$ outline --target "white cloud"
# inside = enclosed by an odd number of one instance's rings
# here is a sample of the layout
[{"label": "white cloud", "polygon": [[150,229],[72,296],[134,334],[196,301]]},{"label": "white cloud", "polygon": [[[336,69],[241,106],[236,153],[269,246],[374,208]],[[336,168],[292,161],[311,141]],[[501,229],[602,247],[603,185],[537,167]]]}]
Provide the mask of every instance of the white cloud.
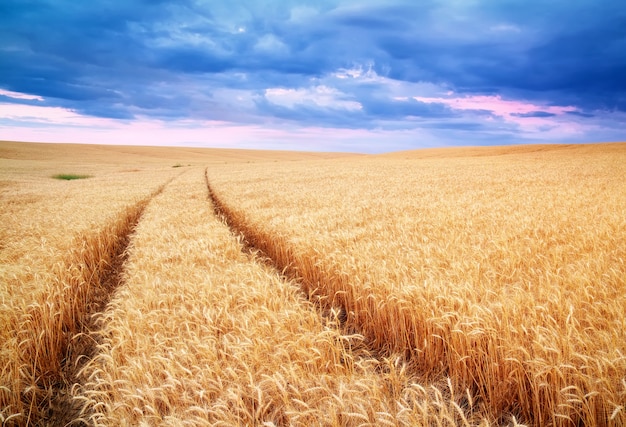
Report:
[{"label": "white cloud", "polygon": [[377,73],[373,63],[364,65],[356,65],[350,68],[341,68],[320,79],[321,84],[325,84],[329,86],[336,86],[350,93],[361,93],[366,92],[369,94],[375,93],[382,97],[397,100],[407,100],[412,97],[421,96],[435,97],[444,95],[450,90],[442,85],[430,82],[422,81],[414,82],[398,80]]},{"label": "white cloud", "polygon": [[279,38],[272,34],[266,34],[259,38],[259,39],[255,45],[254,48],[257,52],[273,54],[288,54],[289,50],[288,46],[279,39]]},{"label": "white cloud", "polygon": [[365,66],[361,65],[355,66],[351,68],[341,68],[334,73],[331,75],[340,79],[358,79],[364,81],[379,81],[383,79],[383,77],[380,77],[373,68],[374,64],[368,64]]},{"label": "white cloud", "polygon": [[32,100],[43,101],[43,98],[40,96],[27,94],[0,89],[0,95],[16,99]]},{"label": "white cloud", "polygon": [[314,87],[293,89],[275,88],[265,89],[265,98],[274,104],[289,108],[293,108],[298,105],[313,105],[319,107],[331,109],[340,109],[352,111],[362,110],[362,106],[359,102],[346,99],[347,95],[334,88],[323,85],[319,85]]}]

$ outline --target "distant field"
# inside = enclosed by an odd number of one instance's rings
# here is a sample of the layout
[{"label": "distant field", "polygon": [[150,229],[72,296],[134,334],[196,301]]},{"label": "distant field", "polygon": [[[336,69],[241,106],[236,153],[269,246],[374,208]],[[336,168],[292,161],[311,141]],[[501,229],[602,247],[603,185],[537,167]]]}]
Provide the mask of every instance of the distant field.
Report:
[{"label": "distant field", "polygon": [[0,384],[0,419],[8,425],[304,425],[626,425],[626,144],[556,145],[421,150],[377,155],[0,142]]}]

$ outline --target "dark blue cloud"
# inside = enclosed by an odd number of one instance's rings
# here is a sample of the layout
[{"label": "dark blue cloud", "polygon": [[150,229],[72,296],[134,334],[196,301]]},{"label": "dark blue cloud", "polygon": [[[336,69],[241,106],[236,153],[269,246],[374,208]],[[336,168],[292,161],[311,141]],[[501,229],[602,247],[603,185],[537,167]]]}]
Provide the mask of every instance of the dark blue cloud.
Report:
[{"label": "dark blue cloud", "polygon": [[[46,105],[55,105],[93,116],[129,119],[141,114],[168,120],[183,118],[212,118],[244,123],[281,120],[308,125],[353,128],[396,126],[408,117],[407,128],[428,119],[436,119],[438,128],[447,124],[456,131],[485,132],[484,126],[458,122],[461,117],[483,120],[492,117],[492,111],[459,111],[442,104],[417,102],[412,96],[442,96],[415,92],[414,85],[430,83],[444,92],[466,95],[493,95],[537,103],[537,111],[516,116],[550,119],[555,115],[542,110],[540,106],[570,106],[576,110],[566,113],[570,120],[595,120],[601,111],[626,112],[626,8],[614,0],[551,1],[515,0],[476,2],[385,0],[326,0],[322,1],[278,0],[263,2],[248,0],[218,0],[209,2],[128,0],[123,2],[52,0],[1,0],[0,5],[0,89],[42,96]],[[342,98],[362,105],[359,111],[301,103],[288,108],[265,99],[266,88],[300,89],[330,84]],[[386,80],[332,77],[338,70],[368,65],[375,75]],[[247,108],[237,107],[223,91],[246,91]]]},{"label": "dark blue cloud", "polygon": [[175,48],[165,49],[160,52],[159,58],[154,65],[173,71],[178,71],[186,73],[219,73],[231,69],[233,66],[232,62],[228,56],[224,56],[220,57],[199,49],[180,48]]},{"label": "dark blue cloud", "polygon": [[407,117],[448,118],[459,117],[459,113],[442,104],[420,102],[412,99],[402,100],[395,100],[383,97],[375,97],[363,96],[365,97],[359,98],[363,105],[365,112],[372,118],[401,119]]},{"label": "dark blue cloud", "polygon": [[474,122],[435,122],[431,123],[425,123],[421,125],[426,128],[441,129],[455,130],[470,131],[488,131],[493,128],[488,127],[483,124]]},{"label": "dark blue cloud", "polygon": [[556,116],[556,114],[544,111],[531,111],[533,112],[523,113],[512,113],[511,115],[515,117],[526,118],[543,118],[552,117]]},{"label": "dark blue cloud", "polygon": [[[390,57],[395,66],[393,76],[399,79],[436,81],[445,82],[465,92],[482,93],[496,91],[503,94],[522,93],[529,98],[542,99],[547,91],[551,91],[555,101],[565,101],[586,107],[625,110],[626,72],[626,8],[613,1],[594,1],[540,3],[524,1],[483,2],[467,7],[465,19],[456,19],[453,8],[447,17],[444,9],[431,8],[430,13],[416,15],[414,30],[392,31],[381,32],[374,40]],[[446,29],[442,32],[434,32],[436,28]]]},{"label": "dark blue cloud", "polygon": [[596,116],[594,114],[577,111],[569,111],[565,114],[581,117],[586,118],[592,118]]}]

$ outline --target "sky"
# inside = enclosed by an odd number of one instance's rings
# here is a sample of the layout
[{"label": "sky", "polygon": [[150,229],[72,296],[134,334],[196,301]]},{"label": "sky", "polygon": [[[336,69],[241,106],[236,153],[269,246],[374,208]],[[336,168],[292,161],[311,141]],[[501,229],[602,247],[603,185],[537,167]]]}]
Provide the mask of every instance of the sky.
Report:
[{"label": "sky", "polygon": [[0,0],[0,140],[364,152],[381,152],[429,147],[534,143],[572,143],[626,140],[626,3],[614,0],[234,0],[89,0]]}]

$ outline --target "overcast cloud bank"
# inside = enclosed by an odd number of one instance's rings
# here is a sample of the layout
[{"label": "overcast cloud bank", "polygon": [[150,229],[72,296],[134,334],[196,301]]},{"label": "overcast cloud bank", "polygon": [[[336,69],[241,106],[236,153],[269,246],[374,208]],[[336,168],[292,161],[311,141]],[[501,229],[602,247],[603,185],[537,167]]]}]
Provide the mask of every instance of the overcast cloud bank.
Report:
[{"label": "overcast cloud bank", "polygon": [[449,0],[401,1],[168,1],[128,0],[123,2],[51,0],[3,0],[0,4],[0,139],[134,144],[337,150],[373,152],[446,145],[482,145],[543,142],[584,142],[626,140],[626,6],[608,0],[552,1],[459,1]]}]

